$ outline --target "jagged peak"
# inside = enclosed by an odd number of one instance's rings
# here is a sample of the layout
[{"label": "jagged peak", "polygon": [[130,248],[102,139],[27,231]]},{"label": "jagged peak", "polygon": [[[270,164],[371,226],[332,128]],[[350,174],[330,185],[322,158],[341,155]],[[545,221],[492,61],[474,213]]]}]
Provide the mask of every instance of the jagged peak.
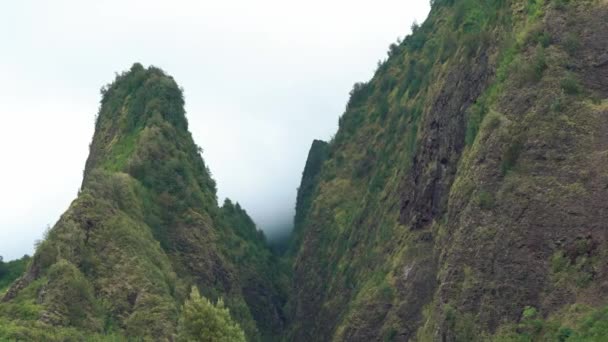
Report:
[{"label": "jagged peak", "polygon": [[114,81],[101,89],[102,98],[89,155],[85,169],[83,184],[83,189],[94,169],[101,169],[113,172],[125,172],[147,184],[154,179],[156,183],[163,179],[163,183],[170,188],[176,187],[185,188],[186,184],[195,183],[215,196],[215,184],[200,155],[200,150],[193,140],[188,128],[188,124],[185,114],[183,92],[174,79],[159,68],[152,66],[146,68],[136,62],[130,69],[117,75]]},{"label": "jagged peak", "polygon": [[99,165],[102,160],[112,157],[112,154],[128,154],[128,153],[137,137],[146,127],[169,125],[183,133],[187,133],[188,125],[185,115],[183,93],[173,78],[165,73],[162,69],[152,66],[146,68],[139,63],[135,63],[129,70],[117,74],[114,81],[101,88],[102,97],[99,110],[96,118],[95,131],[91,145],[89,159],[86,166],[85,174],[93,168]]},{"label": "jagged peak", "polygon": [[140,63],[134,63],[129,70],[116,75],[115,81],[101,88],[102,100],[96,123],[96,132],[104,120],[112,120],[121,119],[125,121],[125,128],[132,129],[145,124],[148,119],[153,118],[157,121],[164,120],[186,131],[188,127],[185,116],[183,92],[172,76],[168,75],[160,68],[153,66],[146,68]]}]

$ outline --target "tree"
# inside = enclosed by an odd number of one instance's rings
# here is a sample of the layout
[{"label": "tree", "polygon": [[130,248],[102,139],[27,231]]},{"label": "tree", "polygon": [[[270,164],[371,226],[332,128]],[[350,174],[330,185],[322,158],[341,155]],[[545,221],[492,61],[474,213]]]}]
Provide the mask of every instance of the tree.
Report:
[{"label": "tree", "polygon": [[223,301],[220,298],[214,306],[207,298],[201,296],[197,288],[193,287],[191,293],[190,298],[185,302],[179,322],[178,331],[178,341],[191,342],[197,341],[210,342],[246,342],[244,333],[238,324],[232,320],[228,308],[225,308]]}]

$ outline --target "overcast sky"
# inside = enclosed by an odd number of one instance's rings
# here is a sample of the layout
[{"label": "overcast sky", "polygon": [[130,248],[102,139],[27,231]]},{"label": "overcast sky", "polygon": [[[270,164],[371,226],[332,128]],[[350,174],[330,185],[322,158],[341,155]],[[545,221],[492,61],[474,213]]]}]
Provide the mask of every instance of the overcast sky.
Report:
[{"label": "overcast sky", "polygon": [[429,0],[380,0],[372,1],[324,0],[292,1],[285,0],[199,1],[56,0],[48,1],[0,1],[0,159],[0,253],[6,260],[32,253],[35,241],[41,238],[48,224],[52,226],[77,195],[100,100],[99,88],[113,80],[115,73],[128,69],[135,62],[158,66],[173,76],[185,90],[187,116],[196,142],[203,147],[205,159],[217,181],[220,201],[227,197],[239,202],[269,235],[278,229],[288,229],[292,219],[297,188],[311,141],[316,138],[328,140],[335,131],[353,83],[369,80],[379,59],[385,58],[388,45],[408,33],[414,19],[421,23],[429,12]]}]

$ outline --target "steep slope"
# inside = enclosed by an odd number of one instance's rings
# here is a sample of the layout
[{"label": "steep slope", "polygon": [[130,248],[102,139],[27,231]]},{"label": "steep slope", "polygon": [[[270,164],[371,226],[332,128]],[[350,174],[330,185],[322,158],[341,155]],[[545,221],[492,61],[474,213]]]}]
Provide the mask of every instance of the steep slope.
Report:
[{"label": "steep slope", "polygon": [[388,59],[380,64],[372,80],[355,86],[336,135],[328,147],[328,155],[319,172],[305,176],[298,197],[296,222],[293,293],[288,306],[292,323],[289,341],[407,341],[469,341],[477,339],[555,339],[560,332],[575,339],[593,331],[608,334],[608,329],[594,330],[580,322],[601,322],[608,293],[607,245],[608,181],[607,167],[608,69],[608,5],[605,1],[479,0],[435,0],[429,18],[406,39],[391,46]]},{"label": "steep slope", "polygon": [[319,175],[322,166],[327,158],[328,148],[328,143],[320,140],[314,140],[310,148],[309,152],[303,173],[300,186],[298,188],[296,202],[296,210],[294,220],[294,227],[288,252],[291,256],[296,252],[301,243],[303,228],[307,214],[310,208],[314,192],[319,180]]},{"label": "steep slope", "polygon": [[71,334],[113,334],[150,340],[170,340],[174,336],[179,310],[192,285],[197,285],[203,295],[211,298],[222,297],[251,340],[276,336],[282,328],[282,293],[276,282],[274,259],[266,247],[264,239],[244,210],[228,201],[222,209],[218,207],[214,182],[188,130],[182,93],[174,80],[159,69],[135,64],[129,71],[118,76],[113,83],[103,88],[101,105],[79,195],[37,248],[27,272],[9,289],[0,306],[1,336],[34,340],[64,339]]}]

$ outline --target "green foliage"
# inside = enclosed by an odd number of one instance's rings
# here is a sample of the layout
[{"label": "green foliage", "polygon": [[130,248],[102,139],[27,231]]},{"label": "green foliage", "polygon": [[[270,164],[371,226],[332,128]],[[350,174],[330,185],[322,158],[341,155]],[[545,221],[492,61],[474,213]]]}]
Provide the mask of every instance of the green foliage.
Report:
[{"label": "green foliage", "polygon": [[78,341],[97,342],[119,342],[130,341],[125,337],[118,334],[106,334],[90,333],[84,332],[75,328],[51,326],[41,322],[34,322],[23,325],[18,325],[13,322],[4,320],[0,318],[0,340],[8,342],[31,341],[60,342],[74,342]]},{"label": "green foliage", "polygon": [[221,249],[237,270],[243,289],[258,289],[265,292],[264,296],[260,296],[250,290],[244,292],[244,302],[240,312],[231,307],[234,317],[241,322],[240,315],[255,319],[257,327],[243,324],[241,325],[250,338],[252,334],[250,330],[259,330],[263,338],[276,338],[280,333],[282,322],[277,319],[277,305],[284,303],[288,286],[289,266],[270,251],[263,233],[257,229],[254,223],[238,203],[234,204],[227,199],[221,209],[222,224],[219,239]]},{"label": "green foliage", "polygon": [[467,145],[472,145],[476,137],[481,125],[483,119],[488,111],[484,99],[480,99],[477,103],[470,107],[467,113],[467,129],[465,137],[465,141]]},{"label": "green foliage", "polygon": [[[196,145],[187,129],[182,92],[173,79],[158,68],[135,65],[102,90],[103,96],[82,188],[77,198],[39,245],[16,297],[0,305],[0,319],[12,331],[0,336],[30,340],[84,340],[84,336],[107,340],[168,340],[173,338],[179,317],[178,304],[186,298],[189,286],[195,283],[213,298],[221,296],[250,340],[273,339],[283,326],[281,310],[287,271],[270,251],[263,235],[240,206],[229,201],[220,209],[217,205],[215,182],[201,156],[202,150]],[[43,332],[37,328],[37,321],[47,322],[58,328]]]},{"label": "green foliage", "polygon": [[46,282],[47,278],[43,278],[34,282],[29,286],[20,292],[18,296],[11,301],[0,305],[0,320],[32,321],[38,319],[42,312],[43,308],[37,300],[38,293]]},{"label": "green foliage", "polygon": [[582,90],[579,82],[573,74],[569,73],[561,80],[560,85],[564,92],[569,95],[578,95]]},{"label": "green foliage", "polygon": [[478,204],[481,209],[488,210],[492,209],[496,206],[495,199],[494,195],[491,193],[487,191],[480,191],[479,195],[478,196]]},{"label": "green foliage", "polygon": [[522,314],[522,318],[524,321],[536,318],[538,312],[536,308],[528,306],[526,306]]},{"label": "green foliage", "polygon": [[[570,341],[574,342],[583,341],[598,341],[596,342],[604,341],[608,335],[608,306],[594,311],[583,319],[582,322],[576,331],[570,330],[567,335],[568,336],[564,341]],[[566,335],[563,331],[562,330],[562,335]]]},{"label": "green foliage", "polygon": [[573,33],[574,32],[570,32],[565,35],[565,36],[562,42],[563,47],[570,55],[574,55],[580,48],[580,39],[577,34]]},{"label": "green foliage", "polygon": [[542,78],[543,74],[547,67],[547,65],[544,48],[539,45],[534,51],[534,52],[529,60],[521,60],[517,62],[514,66],[517,78],[521,85],[538,82]]},{"label": "green foliage", "polygon": [[398,332],[395,328],[391,328],[385,336],[384,335],[383,341],[388,342],[395,341],[397,336]]},{"label": "green foliage", "polygon": [[93,287],[76,266],[65,260],[61,260],[50,268],[48,273],[49,281],[46,287],[47,293],[44,298],[44,305],[48,309],[49,320],[58,325],[70,326],[84,328],[95,331],[101,330],[101,323],[99,319],[100,309],[94,295]]},{"label": "green foliage", "polygon": [[441,52],[440,59],[442,63],[447,61],[451,57],[452,57],[457,50],[458,46],[456,35],[454,32],[449,32],[442,37],[442,47]]},{"label": "green foliage", "polygon": [[[573,287],[583,288],[588,286],[592,280],[599,261],[597,257],[588,255],[588,247],[581,247],[586,250],[577,252],[578,255],[575,258],[569,257],[562,251],[558,251],[551,257],[551,270],[553,274],[553,278],[555,282],[565,286],[570,283]],[[583,243],[587,240],[579,240],[578,243]]]},{"label": "green foliage", "polygon": [[233,342],[246,341],[244,333],[237,323],[231,318],[229,310],[225,307],[221,298],[214,306],[207,298],[201,297],[197,289],[193,286],[189,299],[185,302],[179,322],[177,340],[186,342],[195,341],[222,342]]},{"label": "green foliage", "polygon": [[1,255],[0,257],[0,293],[24,273],[27,266],[31,259],[27,254],[20,259],[15,260],[8,262],[3,262]]},{"label": "green foliage", "polygon": [[445,320],[448,326],[454,337],[453,340],[459,342],[475,341],[478,335],[475,326],[475,321],[473,316],[469,313],[462,314],[455,308],[449,304],[444,307]]},{"label": "green foliage", "polygon": [[562,11],[567,9],[571,1],[569,0],[552,0],[552,3],[555,9]]},{"label": "green foliage", "polygon": [[544,48],[542,46],[538,46],[535,51],[531,63],[531,69],[534,81],[541,80],[543,72],[547,69],[547,65]]},{"label": "green foliage", "polygon": [[560,327],[560,328],[557,333],[557,339],[559,342],[563,342],[568,340],[574,333],[574,332],[571,328],[567,327]]},{"label": "green foliage", "polygon": [[263,231],[257,229],[256,225],[239,203],[233,204],[230,199],[226,198],[224,204],[221,209],[224,217],[224,222],[240,237],[245,241],[255,244],[261,247],[265,246],[266,239],[264,235]]},{"label": "green foliage", "polygon": [[503,155],[501,166],[501,171],[504,176],[515,166],[520,155],[524,145],[523,146],[522,138],[516,138],[507,148]]},{"label": "green foliage", "polygon": [[563,96],[561,95],[557,96],[552,100],[552,101],[550,105],[550,110],[555,113],[561,113],[564,109],[564,104],[565,100]]},{"label": "green foliage", "polygon": [[516,325],[492,337],[491,341],[518,342],[546,341],[549,342],[557,341],[562,342],[595,342],[605,341],[608,334],[608,307],[594,308],[580,308],[575,304],[568,308],[568,310],[548,319],[542,319],[535,308],[528,306],[524,309],[520,322]]},{"label": "green foliage", "polygon": [[539,335],[543,328],[543,321],[539,316],[538,312],[536,308],[530,306],[526,306],[523,311],[521,320],[519,326],[519,330],[523,336],[527,336],[531,339]]},{"label": "green foliage", "polygon": [[329,153],[329,146],[326,142],[319,140],[314,140],[309,151],[304,170],[302,176],[300,185],[297,191],[296,204],[294,220],[294,231],[292,234],[292,241],[290,242],[289,253],[294,254],[299,243],[301,236],[301,230],[303,222],[311,207],[313,195],[314,195],[319,181],[319,177],[323,164],[328,157]]},{"label": "green foliage", "polygon": [[533,44],[537,44],[541,46],[543,48],[547,48],[552,42],[552,37],[550,33],[546,31],[540,30],[533,32],[530,37]]},{"label": "green foliage", "polygon": [[370,83],[364,83],[360,82],[354,84],[352,89],[349,94],[350,96],[349,100],[347,104],[347,109],[354,108],[362,105],[366,100],[374,89]]},{"label": "green foliage", "polygon": [[551,260],[552,272],[554,273],[558,273],[563,271],[567,268],[569,264],[569,260],[568,260],[563,252],[558,252],[553,255]]}]

